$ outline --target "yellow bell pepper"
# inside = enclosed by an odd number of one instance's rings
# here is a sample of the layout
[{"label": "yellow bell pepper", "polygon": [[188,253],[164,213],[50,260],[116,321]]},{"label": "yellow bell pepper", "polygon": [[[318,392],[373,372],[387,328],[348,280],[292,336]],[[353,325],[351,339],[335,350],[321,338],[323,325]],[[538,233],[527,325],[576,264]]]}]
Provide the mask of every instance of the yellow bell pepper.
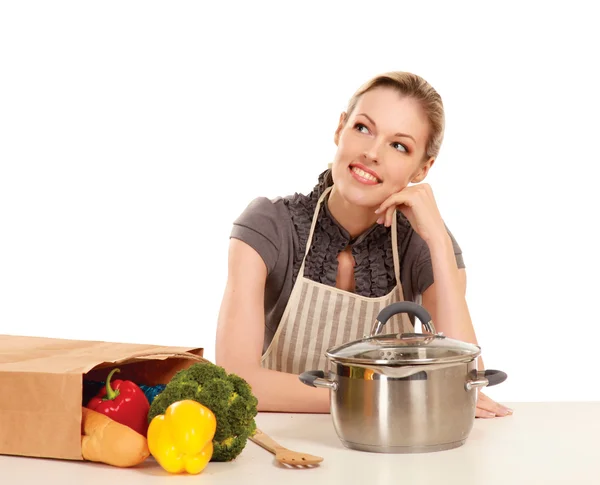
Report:
[{"label": "yellow bell pepper", "polygon": [[181,473],[198,474],[206,467],[212,457],[213,449],[213,438],[216,431],[216,419],[210,409],[193,400],[183,400],[171,404],[166,410],[164,415],[158,415],[153,418],[149,426],[147,434],[148,446],[150,452],[163,469],[171,473]]}]

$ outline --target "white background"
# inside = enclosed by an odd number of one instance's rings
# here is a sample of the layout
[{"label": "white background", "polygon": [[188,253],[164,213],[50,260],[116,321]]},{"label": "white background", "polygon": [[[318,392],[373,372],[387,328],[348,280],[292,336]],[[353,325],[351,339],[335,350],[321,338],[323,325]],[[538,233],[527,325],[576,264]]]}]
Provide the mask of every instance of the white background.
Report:
[{"label": "white background", "polygon": [[388,2],[99,2],[1,2],[0,15],[0,333],[205,347],[205,355],[212,360],[217,316],[226,275],[228,237],[233,221],[253,198],[309,191],[334,154],[333,134],[339,117],[354,89],[378,72],[403,69],[423,75],[442,94],[447,112],[447,132],[441,153],[429,179],[446,222],[463,248],[468,274],[468,300],[486,365],[507,371],[510,379],[487,393],[499,401],[600,400],[597,357],[600,334],[597,308],[599,263],[597,156],[600,76],[597,71],[599,36],[588,2],[540,3]]}]

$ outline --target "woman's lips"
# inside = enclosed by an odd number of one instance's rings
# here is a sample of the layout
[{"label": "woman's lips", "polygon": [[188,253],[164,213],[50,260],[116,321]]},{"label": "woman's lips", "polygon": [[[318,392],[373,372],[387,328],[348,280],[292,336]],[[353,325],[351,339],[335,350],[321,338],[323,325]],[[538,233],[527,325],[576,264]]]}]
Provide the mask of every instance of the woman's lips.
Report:
[{"label": "woman's lips", "polygon": [[348,167],[353,178],[363,184],[368,185],[378,185],[380,182],[380,180],[376,173],[359,164],[353,164]]}]

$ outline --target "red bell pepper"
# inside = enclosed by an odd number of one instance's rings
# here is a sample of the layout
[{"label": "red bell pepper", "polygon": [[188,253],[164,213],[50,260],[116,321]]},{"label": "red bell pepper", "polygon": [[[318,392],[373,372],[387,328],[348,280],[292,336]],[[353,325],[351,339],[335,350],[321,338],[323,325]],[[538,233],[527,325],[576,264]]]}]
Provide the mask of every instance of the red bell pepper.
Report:
[{"label": "red bell pepper", "polygon": [[148,424],[147,419],[150,406],[149,402],[144,393],[134,382],[127,380],[116,380],[111,383],[111,378],[115,372],[121,372],[117,367],[111,371],[107,377],[105,386],[100,390],[96,396],[89,401],[86,407],[93,410],[104,414],[115,421],[127,426],[144,436],[147,435]]}]

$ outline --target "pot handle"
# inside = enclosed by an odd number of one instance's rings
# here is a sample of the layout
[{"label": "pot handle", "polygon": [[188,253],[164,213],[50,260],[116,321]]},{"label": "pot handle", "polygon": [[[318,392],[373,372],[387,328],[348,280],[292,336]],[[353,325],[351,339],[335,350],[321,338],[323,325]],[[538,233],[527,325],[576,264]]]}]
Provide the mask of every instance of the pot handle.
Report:
[{"label": "pot handle", "polygon": [[413,302],[407,301],[400,302],[396,302],[387,306],[380,311],[371,329],[371,336],[375,336],[382,332],[383,327],[389,318],[398,313],[407,313],[411,314],[420,320],[422,328],[423,329],[432,334],[436,333],[431,316],[425,308]]},{"label": "pot handle", "polygon": [[310,371],[306,371],[299,375],[299,380],[303,383],[307,385],[312,387],[323,388],[327,388],[336,392],[337,388],[337,382],[326,379],[324,371],[320,370],[312,370]]},{"label": "pot handle", "polygon": [[468,392],[474,388],[479,388],[488,387],[492,386],[497,385],[503,382],[507,379],[507,373],[497,370],[488,369],[484,372],[477,372],[476,379],[472,379],[468,380],[465,384],[465,388]]}]

